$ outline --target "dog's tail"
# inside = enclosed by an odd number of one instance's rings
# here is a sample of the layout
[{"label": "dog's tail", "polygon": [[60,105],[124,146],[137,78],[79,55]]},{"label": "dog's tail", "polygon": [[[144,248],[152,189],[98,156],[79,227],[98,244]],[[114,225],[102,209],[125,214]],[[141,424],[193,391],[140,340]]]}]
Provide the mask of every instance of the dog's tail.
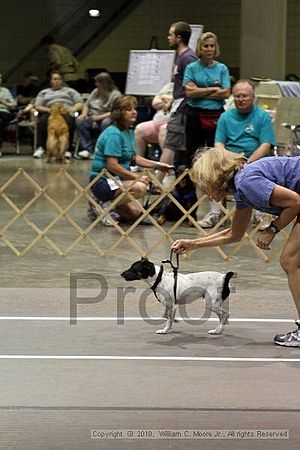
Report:
[{"label": "dog's tail", "polygon": [[230,279],[235,275],[237,275],[233,272],[231,271],[227,273],[226,274],[224,278],[222,292],[222,301],[226,300],[228,297],[230,293],[230,289],[229,284]]}]

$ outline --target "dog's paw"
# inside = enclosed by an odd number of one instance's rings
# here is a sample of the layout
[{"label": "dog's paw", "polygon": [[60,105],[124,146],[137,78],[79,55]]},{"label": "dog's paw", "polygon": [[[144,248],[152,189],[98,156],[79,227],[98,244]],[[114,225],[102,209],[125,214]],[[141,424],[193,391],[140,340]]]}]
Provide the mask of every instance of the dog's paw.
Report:
[{"label": "dog's paw", "polygon": [[160,334],[167,334],[168,330],[162,329],[160,329],[155,331],[157,332],[155,333]]},{"label": "dog's paw", "polygon": [[215,329],[210,330],[209,329],[208,334],[214,335],[218,335],[222,334],[223,330],[217,328]]}]

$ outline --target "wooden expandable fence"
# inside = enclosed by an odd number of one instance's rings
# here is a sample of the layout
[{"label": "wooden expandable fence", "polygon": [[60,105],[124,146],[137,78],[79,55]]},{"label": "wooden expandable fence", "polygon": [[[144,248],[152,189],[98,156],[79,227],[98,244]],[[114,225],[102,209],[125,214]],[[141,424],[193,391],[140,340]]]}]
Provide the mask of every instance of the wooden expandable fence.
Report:
[{"label": "wooden expandable fence", "polygon": [[[110,205],[107,209],[103,209],[91,192],[91,187],[104,173],[118,183],[116,179],[105,170],[89,183],[83,187],[66,168],[61,168],[43,187],[28,173],[20,167],[0,188],[0,197],[2,201],[0,223],[0,239],[16,256],[24,256],[34,249],[38,243],[45,242],[58,256],[65,256],[71,253],[81,242],[86,241],[100,256],[106,256],[122,244],[126,244],[131,247],[141,256],[148,256],[152,253],[163,243],[167,241],[171,244],[179,234],[184,238],[184,228],[180,226],[187,220],[192,228],[194,237],[207,235],[217,231],[230,223],[235,206],[227,207],[220,205],[223,215],[219,222],[211,229],[203,229],[199,224],[192,213],[207,204],[207,195],[200,195],[195,203],[187,210],[180,204],[174,195],[174,190],[180,181],[189,173],[188,169],[175,179],[171,185],[167,187],[158,181],[154,173],[150,171],[144,171],[150,179],[152,185],[157,187],[161,192],[157,195],[149,195],[149,202],[144,205],[133,197],[130,188],[119,184],[121,193]],[[285,243],[288,236],[285,230],[281,231],[277,246],[272,252],[266,252],[258,248],[255,241],[260,225],[258,224],[247,232],[240,242],[225,249],[219,247],[215,248],[216,253],[226,261],[236,255],[246,246],[252,249],[254,255],[268,262],[277,256]],[[95,233],[95,229],[104,217],[111,219],[110,214],[124,195],[139,204],[142,214],[136,221],[130,224],[121,224],[111,218],[113,235],[113,238],[106,239],[107,228],[103,227],[102,233]],[[153,213],[166,197],[178,207],[182,214],[179,220],[160,225]],[[136,229],[140,222],[146,218],[151,221],[155,232],[151,234],[151,245],[145,249],[135,238]],[[55,211],[55,216],[41,225],[36,223],[31,216],[32,209],[37,208],[42,198],[46,202],[50,209]],[[62,220],[66,221],[71,230],[76,233],[76,237],[65,247],[50,234],[60,226]],[[33,190],[33,196],[20,207],[16,199],[22,197],[22,191],[9,194],[20,180]],[[51,191],[61,191],[60,186],[65,186],[66,182],[73,188],[68,191],[74,194],[67,205],[63,205]],[[13,227],[20,222],[25,225],[22,234],[26,236],[26,230],[30,229],[34,236],[27,245],[19,244],[20,237],[13,232]],[[88,202],[93,206],[96,213],[95,220],[89,222],[86,216],[86,210]],[[80,208],[79,220],[71,216],[74,208]]]}]

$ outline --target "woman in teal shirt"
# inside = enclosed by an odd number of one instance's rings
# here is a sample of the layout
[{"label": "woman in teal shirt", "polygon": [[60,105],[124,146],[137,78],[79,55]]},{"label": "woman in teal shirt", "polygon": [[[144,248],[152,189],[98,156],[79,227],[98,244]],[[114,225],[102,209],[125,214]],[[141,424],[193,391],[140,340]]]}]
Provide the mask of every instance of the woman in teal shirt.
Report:
[{"label": "woman in teal shirt", "polygon": [[220,115],[223,111],[224,100],[230,96],[230,83],[229,72],[227,66],[215,60],[215,57],[219,55],[219,46],[217,36],[211,32],[207,32],[202,34],[197,43],[197,53],[199,60],[188,65],[185,70],[183,82],[187,98],[188,96],[186,113],[187,117],[186,133],[187,137],[186,148],[187,146],[187,163],[190,167],[194,155],[198,147],[213,146],[217,120]]},{"label": "woman in teal shirt", "polygon": [[[137,113],[136,109],[137,105],[136,99],[132,96],[123,95],[114,100],[111,111],[111,125],[104,130],[100,135],[96,143],[95,154],[90,175],[91,181],[105,168],[114,178],[113,180],[104,173],[91,187],[93,194],[99,202],[103,204],[111,201],[123,193],[119,185],[123,185],[135,199],[140,199],[146,194],[149,183],[149,178],[145,175],[140,175],[129,170],[131,165],[137,165],[146,168],[150,168],[157,169],[161,171],[167,171],[173,167],[163,163],[150,160],[136,154],[136,150],[133,127],[136,121]],[[132,201],[129,196],[125,195],[118,201],[117,211],[125,221],[133,221],[141,215],[141,210],[137,202]]]}]

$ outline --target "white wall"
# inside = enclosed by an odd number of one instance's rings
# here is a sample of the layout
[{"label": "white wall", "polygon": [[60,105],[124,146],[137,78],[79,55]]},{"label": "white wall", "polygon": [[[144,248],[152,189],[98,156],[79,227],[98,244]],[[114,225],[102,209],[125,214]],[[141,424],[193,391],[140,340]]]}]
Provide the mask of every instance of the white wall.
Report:
[{"label": "white wall", "polygon": [[287,7],[287,28],[286,51],[286,74],[296,74],[300,77],[300,0],[288,0]]},{"label": "white wall", "polygon": [[[160,49],[168,48],[166,38],[168,28],[171,23],[180,20],[204,25],[206,31],[210,30],[218,35],[221,48],[220,60],[232,68],[238,68],[240,63],[239,59],[240,45],[240,0],[187,0],[179,2],[168,0],[144,0],[142,4],[115,30],[108,36],[86,57],[82,61],[82,73],[88,67],[105,67],[110,71],[126,71],[129,51],[133,49],[147,49],[152,35],[157,35]],[[294,73],[300,75],[300,59],[299,55],[300,45],[300,0],[288,0],[287,5],[286,65],[285,74]],[[262,14],[268,15],[268,11],[261,11]],[[254,68],[253,75],[257,75]]]},{"label": "white wall", "polygon": [[[157,35],[160,49],[168,49],[166,37],[169,25],[175,21],[182,20],[192,23],[200,23],[204,25],[206,31],[210,30],[215,32],[219,37],[221,48],[220,60],[232,68],[239,68],[240,30],[240,0],[184,0],[180,1],[168,0],[144,0],[130,15],[101,42],[96,42],[94,50],[87,56],[81,58],[81,71],[83,75],[86,68],[105,67],[110,71],[117,72],[126,72],[130,49],[147,49],[152,35]],[[26,0],[25,4],[23,0],[0,0],[1,29],[0,52],[0,72],[5,73],[26,55],[35,46],[36,50],[19,70],[12,74],[9,80],[9,84],[20,81],[23,71],[34,70],[43,75],[47,68],[47,62],[42,51],[38,46],[40,38],[58,24],[63,17],[69,14],[81,5],[87,5],[83,0]],[[300,60],[299,56],[300,40],[300,0],[288,0],[287,34],[286,73],[295,73],[300,75]]]},{"label": "white wall", "polygon": [[173,0],[144,0],[141,5],[137,8],[114,30],[86,57],[81,62],[82,74],[86,68],[105,67],[108,71],[119,72],[127,71],[128,57],[130,49],[148,49],[150,40],[153,35],[158,37],[159,49],[168,49],[167,36],[169,26],[174,22],[182,20],[192,24],[204,24],[204,31],[212,31],[217,34],[220,42],[221,50],[220,60],[232,67],[238,67],[239,49],[239,37],[240,25],[239,21],[240,9],[240,0],[209,0],[188,0],[177,2]]}]

